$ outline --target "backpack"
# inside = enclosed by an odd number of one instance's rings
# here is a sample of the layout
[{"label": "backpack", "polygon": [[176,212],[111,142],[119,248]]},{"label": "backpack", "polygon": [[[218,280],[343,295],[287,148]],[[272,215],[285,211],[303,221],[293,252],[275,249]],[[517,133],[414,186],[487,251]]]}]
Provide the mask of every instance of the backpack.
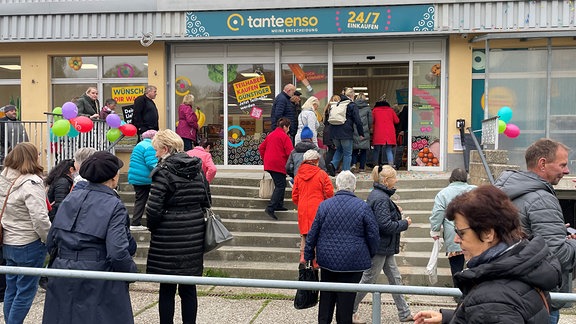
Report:
[{"label": "backpack", "polygon": [[329,114],[328,122],[332,125],[341,125],[345,123],[346,121],[346,117],[347,107],[351,100],[344,100],[332,105]]}]

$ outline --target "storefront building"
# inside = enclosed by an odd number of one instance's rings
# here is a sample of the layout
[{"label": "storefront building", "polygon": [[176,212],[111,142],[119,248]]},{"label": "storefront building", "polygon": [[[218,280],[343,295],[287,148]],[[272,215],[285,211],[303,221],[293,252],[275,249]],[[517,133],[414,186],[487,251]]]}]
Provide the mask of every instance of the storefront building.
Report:
[{"label": "storefront building", "polygon": [[[270,114],[273,100],[286,83],[294,83],[302,94],[302,103],[312,95],[320,99],[322,111],[332,95],[340,92],[343,87],[353,87],[357,93],[365,93],[371,106],[384,95],[390,103],[408,111],[408,145],[406,163],[409,170],[441,171],[464,165],[456,120],[465,120],[466,126],[479,131],[483,119],[494,116],[505,106],[514,114],[506,122],[509,131],[499,136],[499,148],[511,150],[511,161],[523,166],[523,150],[535,139],[548,136],[576,148],[576,88],[574,4],[568,1],[427,1],[356,1],[352,7],[349,3],[319,0],[315,2],[293,1],[288,9],[280,2],[243,1],[242,7],[223,0],[201,1],[177,1],[136,0],[129,3],[117,1],[0,1],[0,106],[12,102],[20,106],[22,120],[42,120],[44,113],[82,94],[90,86],[98,87],[101,104],[107,98],[115,98],[121,106],[129,106],[147,83],[160,88],[155,102],[160,110],[160,126],[175,129],[178,107],[184,95],[191,93],[205,118],[201,134],[216,143],[212,153],[217,164],[223,167],[262,168],[257,148],[270,128]],[[576,173],[576,157],[571,156],[571,171]],[[421,155],[426,147],[434,156]],[[515,125],[521,133],[514,137]]]}]

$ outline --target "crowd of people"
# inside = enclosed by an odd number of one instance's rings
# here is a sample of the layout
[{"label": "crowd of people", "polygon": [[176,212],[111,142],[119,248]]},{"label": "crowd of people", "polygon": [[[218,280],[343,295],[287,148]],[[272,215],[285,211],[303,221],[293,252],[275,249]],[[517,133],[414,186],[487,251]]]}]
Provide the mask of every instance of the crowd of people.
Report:
[{"label": "crowd of people", "polygon": [[[146,266],[146,273],[202,277],[204,260],[205,209],[211,206],[210,184],[216,175],[216,168],[210,154],[211,141],[198,137],[198,123],[193,110],[194,96],[186,95],[179,109],[180,121],[177,131],[159,130],[155,105],[156,87],[148,86],[135,107],[136,125],[141,139],[132,152],[128,169],[128,181],[135,189],[134,211],[131,218],[116,190],[124,163],[112,153],[86,148],[77,149],[73,159],[61,160],[44,178],[37,147],[27,141],[15,143],[4,159],[4,168],[0,174],[2,261],[8,266],[44,267],[47,260],[49,268],[123,272],[137,272],[134,256],[138,246],[131,232],[149,230],[151,237]],[[291,198],[297,208],[301,267],[309,265],[319,272],[321,282],[374,284],[382,270],[391,285],[402,285],[402,278],[394,257],[400,253],[401,233],[410,229],[412,222],[394,198],[398,178],[390,148],[397,144],[388,133],[400,119],[382,97],[371,111],[365,97],[347,88],[325,108],[342,111],[341,120],[327,112],[323,121],[318,119],[319,100],[313,96],[306,101],[298,114],[291,99],[298,91],[289,83],[276,99],[272,115],[276,125],[259,146],[265,169],[271,176],[276,186],[264,213],[277,221],[276,211],[287,211],[284,202],[287,182],[292,185]],[[576,235],[568,235],[561,208],[553,188],[567,172],[569,147],[549,139],[540,139],[525,151],[527,171],[504,171],[494,185],[469,186],[467,171],[457,168],[453,170],[448,185],[436,195],[430,218],[431,240],[444,240],[454,286],[463,291],[456,310],[423,311],[413,314],[402,294],[392,294],[400,322],[433,323],[558,323],[560,310],[565,304],[550,301],[549,291],[569,292],[572,272],[576,265]],[[47,281],[43,323],[134,323],[128,282],[51,277]],[[41,282],[39,277],[8,274],[0,284],[4,306],[4,321],[9,324],[23,323]],[[366,323],[359,314],[359,305],[367,293],[320,291],[317,323],[331,323],[335,314],[337,323]],[[176,292],[180,296],[183,323],[195,323],[198,310],[196,285],[161,283],[159,287],[159,315],[161,324],[173,322]],[[362,171],[367,167],[366,140],[374,145],[376,163],[371,174],[373,188],[365,201],[355,195],[357,178],[350,170],[354,160]],[[94,118],[92,103],[95,89],[89,88],[83,98],[85,115]],[[333,155],[325,157],[319,146],[318,129],[323,125],[323,144],[331,146]],[[331,177],[341,165],[342,170],[335,178],[335,189]],[[106,105],[114,114],[115,102],[107,101]]]}]

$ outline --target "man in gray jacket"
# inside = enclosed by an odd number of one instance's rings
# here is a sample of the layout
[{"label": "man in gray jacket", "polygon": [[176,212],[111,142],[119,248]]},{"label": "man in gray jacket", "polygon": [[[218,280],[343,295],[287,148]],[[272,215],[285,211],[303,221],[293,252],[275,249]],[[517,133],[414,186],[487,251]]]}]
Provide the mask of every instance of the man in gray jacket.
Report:
[{"label": "man in gray jacket", "polygon": [[[564,175],[570,173],[567,166],[569,148],[563,144],[549,139],[540,139],[531,145],[525,152],[527,171],[504,171],[494,184],[507,194],[519,210],[521,221],[524,231],[527,235],[542,236],[553,254],[557,256],[562,266],[562,284],[558,292],[571,292],[571,271],[576,265],[576,240],[568,238],[564,219],[559,201],[552,186],[558,184]],[[558,323],[559,317],[559,310],[564,304],[556,302],[551,304],[550,323]]]},{"label": "man in gray jacket", "polygon": [[1,164],[4,158],[12,149],[15,145],[21,142],[28,142],[29,140],[25,127],[17,118],[17,108],[13,105],[6,105],[0,109],[6,116],[0,119],[0,162]]}]

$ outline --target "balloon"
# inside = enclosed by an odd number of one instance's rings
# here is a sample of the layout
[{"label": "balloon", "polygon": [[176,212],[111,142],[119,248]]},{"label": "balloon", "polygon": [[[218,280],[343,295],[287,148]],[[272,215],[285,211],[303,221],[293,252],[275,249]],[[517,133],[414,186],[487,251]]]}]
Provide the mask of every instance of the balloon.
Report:
[{"label": "balloon", "polygon": [[513,113],[511,108],[507,106],[502,106],[498,111],[498,116],[501,118],[499,119],[503,121],[506,123],[507,123],[512,119]]},{"label": "balloon", "polygon": [[126,122],[125,121],[121,121],[121,126],[126,124]]},{"label": "balloon", "polygon": [[80,116],[70,120],[70,122],[75,129],[81,133],[86,133],[92,130],[93,126],[93,123],[91,119],[85,116]]},{"label": "balloon", "polygon": [[73,138],[77,137],[79,134],[79,133],[76,129],[75,127],[70,127],[70,129],[67,135],[68,137]]},{"label": "balloon", "polygon": [[111,142],[115,142],[121,135],[121,134],[120,130],[116,128],[113,128],[107,131],[106,138]]},{"label": "balloon", "polygon": [[498,133],[500,134],[504,133],[505,130],[507,125],[503,120],[498,120]]},{"label": "balloon", "polygon": [[520,135],[520,131],[519,127],[514,124],[508,123],[504,132],[504,134],[511,138],[515,138],[519,136]]},{"label": "balloon", "polygon": [[106,123],[112,128],[118,128],[121,124],[122,120],[120,118],[117,114],[109,114],[106,118]]},{"label": "balloon", "polygon": [[72,102],[67,102],[62,105],[62,114],[65,119],[69,120],[74,118],[77,117],[78,113],[78,109],[76,105]]},{"label": "balloon", "polygon": [[62,118],[62,108],[60,107],[55,107],[52,111],[53,114],[56,114],[53,116],[53,120],[55,121],[63,119]]},{"label": "balloon", "polygon": [[51,143],[55,143],[58,142],[58,138],[53,132],[52,127],[50,130],[50,141]]},{"label": "balloon", "polygon": [[120,126],[119,130],[121,131],[123,135],[130,137],[135,136],[137,132],[137,130],[135,126],[131,124],[125,124],[121,126]]},{"label": "balloon", "polygon": [[55,121],[52,127],[52,131],[54,135],[59,136],[63,136],[67,134],[70,128],[70,124],[68,120],[66,120],[62,119],[62,120]]}]

